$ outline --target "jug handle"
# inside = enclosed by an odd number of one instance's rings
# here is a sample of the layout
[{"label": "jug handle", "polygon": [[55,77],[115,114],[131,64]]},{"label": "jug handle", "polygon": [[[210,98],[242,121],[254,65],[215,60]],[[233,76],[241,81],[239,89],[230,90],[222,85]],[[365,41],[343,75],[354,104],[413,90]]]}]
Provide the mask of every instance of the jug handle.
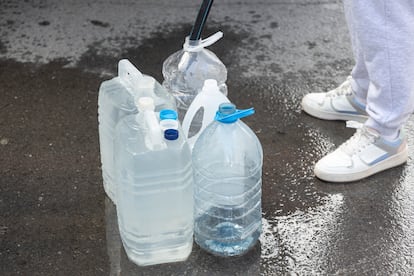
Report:
[{"label": "jug handle", "polygon": [[[208,106],[201,104],[206,100],[200,93],[194,100],[187,111],[183,120],[182,128],[185,136],[191,148],[193,147],[196,141],[203,131],[207,126],[208,122],[208,117],[210,117],[213,122],[216,111],[221,103],[230,102],[225,95],[221,94],[215,98],[214,102],[211,102]],[[202,107],[204,110],[203,117],[199,131],[194,135],[192,137],[188,138],[190,126],[196,114]],[[211,107],[214,106],[214,111],[210,110],[206,107]],[[214,112],[210,114],[210,112]]]},{"label": "jug handle", "polygon": [[185,115],[183,120],[182,127],[184,134],[190,145],[192,141],[193,143],[194,138],[196,138],[198,134],[198,133],[194,135],[194,136],[190,138],[188,137],[189,133],[190,126],[198,110],[202,108],[204,106],[198,105],[198,101],[197,97],[196,97],[193,102],[190,106]]},{"label": "jug handle", "polygon": [[122,80],[133,85],[134,86],[136,86],[139,79],[143,77],[142,73],[127,59],[123,59],[119,61],[118,66],[118,75],[121,79]]}]

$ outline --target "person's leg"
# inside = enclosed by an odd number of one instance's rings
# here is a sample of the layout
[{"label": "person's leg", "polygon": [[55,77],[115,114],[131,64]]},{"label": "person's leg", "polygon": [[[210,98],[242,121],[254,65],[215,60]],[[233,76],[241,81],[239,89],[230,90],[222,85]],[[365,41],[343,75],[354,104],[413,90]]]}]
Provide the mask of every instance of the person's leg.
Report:
[{"label": "person's leg", "polygon": [[349,33],[351,40],[351,44],[353,52],[355,63],[351,73],[351,77],[350,82],[352,90],[356,97],[359,102],[366,104],[367,93],[369,85],[369,79],[368,72],[366,67],[362,48],[357,36],[354,15],[352,7],[352,0],[344,0],[344,11]]},{"label": "person's leg", "polygon": [[391,1],[387,0],[353,0],[352,5],[355,33],[362,49],[370,81],[367,98],[367,111],[369,118],[366,125],[377,130],[381,135],[396,137],[400,128],[414,110],[414,0],[406,0]]},{"label": "person's leg", "polygon": [[344,0],[345,17],[347,22],[353,51],[355,60],[355,65],[349,78],[342,84],[338,87],[326,93],[308,93],[302,100],[302,109],[308,114],[320,119],[329,120],[356,120],[364,123],[368,118],[365,110],[366,98],[369,83],[368,74],[363,56],[363,52],[358,39],[353,18],[352,4],[352,0]]},{"label": "person's leg", "polygon": [[358,180],[389,168],[394,167],[406,162],[408,155],[406,139],[401,131],[402,126],[414,109],[414,2],[410,0],[389,1],[385,0],[353,0],[351,5],[355,32],[361,47],[367,71],[370,79],[367,97],[367,111],[369,118],[354,135],[337,149],[320,160],[315,166],[315,175],[324,180],[334,182],[344,182]]}]

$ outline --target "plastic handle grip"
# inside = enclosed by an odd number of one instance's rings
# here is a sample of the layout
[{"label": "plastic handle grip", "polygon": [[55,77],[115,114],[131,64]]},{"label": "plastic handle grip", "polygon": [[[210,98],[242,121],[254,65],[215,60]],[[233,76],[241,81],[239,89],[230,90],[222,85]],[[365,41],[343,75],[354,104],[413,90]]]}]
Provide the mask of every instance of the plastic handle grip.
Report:
[{"label": "plastic handle grip", "polygon": [[194,117],[198,110],[202,107],[203,99],[200,98],[201,94],[198,94],[191,104],[185,115],[184,119],[183,120],[182,127],[184,135],[188,138],[190,126],[192,122]]},{"label": "plastic handle grip", "polygon": [[149,140],[146,142],[151,143],[148,148],[157,149],[158,149],[163,146],[163,142],[162,137],[161,128],[159,124],[154,111],[150,110],[145,110],[144,113],[145,122],[146,126],[148,129]]},{"label": "plastic handle grip", "polygon": [[[196,97],[193,102],[190,106],[184,118],[182,126],[184,135],[188,138],[188,144],[192,147],[202,132],[214,119],[214,117],[218,108],[221,103],[230,102],[226,96],[220,92],[208,94],[201,92]],[[188,137],[190,126],[196,114],[202,107],[204,109],[202,122],[200,130],[193,136],[189,138]]]},{"label": "plastic handle grip", "polygon": [[132,86],[137,86],[139,81],[143,76],[141,72],[128,60],[127,59],[123,59],[119,61],[118,66],[118,75],[122,81],[123,81]]}]

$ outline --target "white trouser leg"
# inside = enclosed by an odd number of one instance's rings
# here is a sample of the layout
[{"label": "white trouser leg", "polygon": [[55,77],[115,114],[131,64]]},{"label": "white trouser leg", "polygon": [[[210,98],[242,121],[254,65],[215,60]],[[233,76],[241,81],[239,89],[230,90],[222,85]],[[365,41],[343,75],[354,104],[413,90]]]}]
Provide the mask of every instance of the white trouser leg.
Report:
[{"label": "white trouser leg", "polygon": [[353,16],[352,5],[352,0],[344,0],[344,4],[345,16],[347,23],[351,40],[352,48],[354,56],[355,61],[355,65],[351,73],[352,78],[351,85],[357,99],[362,103],[366,103],[367,93],[369,85],[369,80],[368,73],[363,56],[363,52],[360,44],[357,37]]},{"label": "white trouser leg", "polygon": [[384,0],[351,0],[353,28],[360,46],[368,75],[370,79],[367,96],[367,112],[370,117],[365,125],[378,130],[382,135],[389,136],[395,135],[414,110],[414,0],[400,0],[396,1]]}]

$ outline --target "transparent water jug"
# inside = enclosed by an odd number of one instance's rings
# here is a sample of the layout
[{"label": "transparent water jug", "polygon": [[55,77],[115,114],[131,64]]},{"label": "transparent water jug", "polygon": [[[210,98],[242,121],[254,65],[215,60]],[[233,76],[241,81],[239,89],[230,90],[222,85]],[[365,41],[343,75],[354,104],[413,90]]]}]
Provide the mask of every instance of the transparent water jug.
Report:
[{"label": "transparent water jug", "polygon": [[[220,104],[229,102],[228,98],[220,92],[219,87],[216,80],[210,79],[206,80],[202,89],[197,95],[191,104],[185,115],[182,126],[183,127],[184,135],[186,136],[191,149],[192,149],[197,139],[204,129],[213,121]],[[194,124],[200,126],[199,130],[195,132],[193,136],[190,136],[190,127]],[[200,116],[196,117],[196,113],[200,112]]]},{"label": "transparent water jug", "polygon": [[[176,100],[179,116],[179,120],[182,121],[187,110],[196,96],[202,89],[205,80],[210,79],[215,79],[219,86],[221,92],[227,96],[227,87],[225,83],[227,79],[227,71],[224,65],[214,53],[205,48],[215,42],[222,37],[223,33],[219,32],[204,40],[190,41],[187,37],[182,50],[174,53],[164,61],[162,71],[164,79],[163,84],[167,89],[174,96]],[[194,126],[196,130],[198,128]]]},{"label": "transparent water jug", "polygon": [[121,120],[116,128],[115,153],[116,180],[118,184],[117,195],[117,210],[120,233],[124,248],[130,260],[139,265],[148,265],[186,260],[192,250],[193,234],[193,175],[190,150],[188,145],[178,129],[168,129],[162,130],[151,98],[144,97],[139,99],[138,106],[139,114],[128,116]]},{"label": "transparent water jug", "polygon": [[214,122],[205,129],[196,142],[193,151],[193,163],[195,187],[195,223],[194,230],[196,243],[202,248],[213,254],[221,256],[231,256],[242,255],[255,245],[261,233],[261,184],[263,155],[261,144],[252,130],[239,119],[252,114],[254,109],[237,110],[233,104],[221,104]]},{"label": "transparent water jug", "polygon": [[118,68],[118,76],[110,80],[104,81],[101,85],[99,90],[98,107],[99,135],[102,171],[104,189],[106,193],[116,205],[116,198],[115,193],[116,189],[114,166],[113,162],[114,158],[114,139],[115,127],[119,120],[128,115],[137,113],[138,112],[134,103],[134,98],[146,96],[153,98],[157,110],[168,108],[176,109],[174,98],[152,77],[144,75],[127,60],[125,59],[119,61]]}]

